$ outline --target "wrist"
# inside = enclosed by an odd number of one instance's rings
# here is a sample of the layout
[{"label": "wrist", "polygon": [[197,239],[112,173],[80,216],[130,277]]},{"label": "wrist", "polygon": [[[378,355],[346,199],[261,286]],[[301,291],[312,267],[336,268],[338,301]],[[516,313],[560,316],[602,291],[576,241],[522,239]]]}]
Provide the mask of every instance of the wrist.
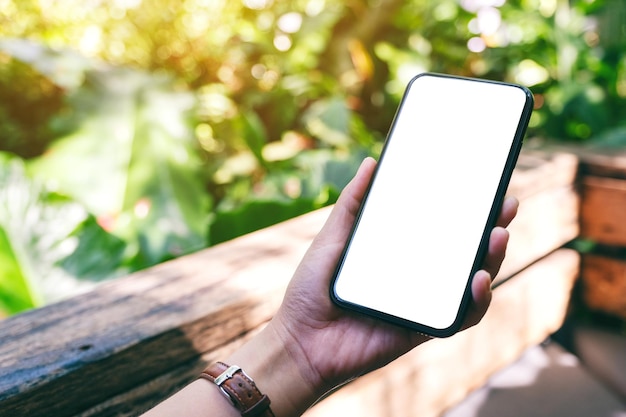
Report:
[{"label": "wrist", "polygon": [[285,344],[285,340],[270,322],[266,328],[250,341],[227,358],[226,363],[239,366],[252,378],[260,391],[268,396],[271,402],[270,408],[277,417],[299,416],[316,401],[317,397],[315,388],[303,375],[301,366]]}]

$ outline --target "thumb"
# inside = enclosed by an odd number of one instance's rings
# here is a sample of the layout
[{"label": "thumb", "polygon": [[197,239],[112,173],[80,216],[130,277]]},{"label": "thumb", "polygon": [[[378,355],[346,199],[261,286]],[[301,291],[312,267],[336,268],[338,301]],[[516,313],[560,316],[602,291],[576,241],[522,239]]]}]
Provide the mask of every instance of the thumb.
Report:
[{"label": "thumb", "polygon": [[335,243],[344,243],[347,239],[372,176],[376,166],[376,161],[369,157],[364,159],[353,179],[347,185],[342,192],[331,212],[324,226],[315,240],[322,244]]}]

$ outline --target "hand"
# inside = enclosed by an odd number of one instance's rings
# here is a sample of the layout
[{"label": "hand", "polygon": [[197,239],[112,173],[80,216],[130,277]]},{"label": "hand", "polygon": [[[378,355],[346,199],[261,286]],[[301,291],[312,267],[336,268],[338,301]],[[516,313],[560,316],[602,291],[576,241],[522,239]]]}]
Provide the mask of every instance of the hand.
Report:
[{"label": "hand", "polygon": [[[297,365],[302,377],[317,396],[348,380],[383,366],[428,339],[425,335],[374,319],[340,309],[333,304],[328,295],[333,272],[347,239],[361,201],[375,167],[374,159],[366,159],[353,180],[345,188],[322,230],[313,242],[298,268],[289,286],[280,310],[270,324]],[[504,258],[509,233],[504,229],[516,214],[518,203],[514,198],[507,198],[503,205],[497,227],[491,232],[488,252],[482,270],[476,273],[472,282],[472,302],[463,328],[471,327],[479,322],[488,308],[491,298],[491,280],[497,273]]]},{"label": "hand", "polygon": [[[299,416],[327,391],[347,381],[384,365],[429,339],[415,332],[337,308],[330,300],[329,289],[333,272],[346,242],[360,204],[376,164],[372,159],[366,159],[350,184],[345,188],[322,230],[313,242],[295,273],[278,312],[265,329],[225,359],[226,363],[239,365],[254,378],[260,390],[271,398],[271,407],[276,417]],[[504,229],[515,216],[518,204],[515,199],[506,199],[503,205],[497,227],[491,232],[488,252],[482,270],[476,273],[472,281],[472,302],[463,328],[477,324],[485,313],[491,299],[491,277],[496,275],[503,260],[509,233]],[[206,380],[196,380],[146,414],[152,417],[166,417],[182,415],[193,417],[215,415],[236,417],[240,414],[221,394],[218,388]]]}]

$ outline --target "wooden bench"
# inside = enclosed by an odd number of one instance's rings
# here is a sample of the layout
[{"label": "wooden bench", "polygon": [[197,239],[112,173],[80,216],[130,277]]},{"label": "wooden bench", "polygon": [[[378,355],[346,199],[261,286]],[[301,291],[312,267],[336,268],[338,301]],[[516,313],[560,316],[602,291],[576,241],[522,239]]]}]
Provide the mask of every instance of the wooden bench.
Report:
[{"label": "wooden bench", "polygon": [[581,178],[581,237],[592,241],[597,245],[595,249],[583,255],[582,270],[584,299],[587,305],[593,309],[626,319],[626,150],[608,149],[596,150],[584,152],[579,151]]},{"label": "wooden bench", "polygon": [[[626,310],[626,150],[569,148],[579,156],[579,187],[581,195],[581,238],[586,242],[575,245],[583,251],[581,277],[573,302],[574,313],[569,316],[565,325],[554,339],[528,349],[517,361],[492,375],[489,381],[446,412],[445,417],[471,416],[492,417],[506,415],[530,417],[557,416],[599,416],[622,415],[626,410]],[[564,350],[555,340],[559,340],[569,351]]]},{"label": "wooden bench", "polygon": [[[157,403],[196,377],[207,362],[222,358],[256,332],[273,316],[297,263],[329,213],[326,208],[103,285],[93,291],[56,304],[0,321],[0,416],[133,416]],[[482,384],[492,373],[515,360],[526,347],[537,344],[560,327],[567,312],[570,292],[579,271],[579,254],[562,246],[579,235],[579,202],[576,184],[578,158],[568,153],[528,152],[522,154],[509,190],[521,200],[520,214],[510,229],[512,237],[508,256],[497,281],[492,307],[480,325],[451,338],[431,341],[382,369],[349,384],[308,411],[306,416],[350,415],[371,416],[390,415],[434,417]]]}]

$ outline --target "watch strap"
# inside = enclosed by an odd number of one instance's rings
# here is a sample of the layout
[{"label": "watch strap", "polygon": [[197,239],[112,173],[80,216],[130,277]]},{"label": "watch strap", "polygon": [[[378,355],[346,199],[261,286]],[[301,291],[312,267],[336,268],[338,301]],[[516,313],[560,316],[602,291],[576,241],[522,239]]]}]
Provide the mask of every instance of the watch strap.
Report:
[{"label": "watch strap", "polygon": [[207,367],[198,377],[208,380],[218,386],[221,391],[230,401],[234,407],[238,409],[243,417],[275,417],[270,408],[270,398],[266,395],[261,393],[253,380],[238,366],[234,365],[230,366],[222,362],[217,362]]}]

